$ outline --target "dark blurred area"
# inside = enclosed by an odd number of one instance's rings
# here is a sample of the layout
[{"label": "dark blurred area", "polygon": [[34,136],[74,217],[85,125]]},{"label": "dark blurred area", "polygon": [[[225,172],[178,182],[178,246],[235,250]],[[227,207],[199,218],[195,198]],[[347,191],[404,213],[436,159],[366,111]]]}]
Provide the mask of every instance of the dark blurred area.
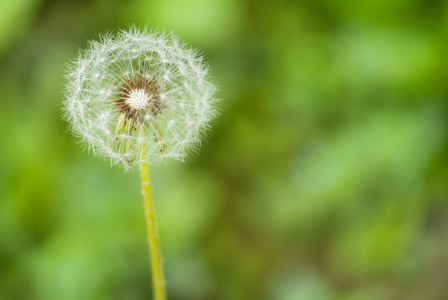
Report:
[{"label": "dark blurred area", "polygon": [[83,1],[0,0],[0,299],[70,299],[150,299],[151,287],[144,218],[138,171],[128,173],[88,154],[66,130],[67,124],[61,118],[66,65],[90,40],[133,24],[176,32],[184,41],[200,49],[210,65],[213,81],[218,85],[219,115],[200,150],[184,163],[171,162],[151,168],[156,206],[170,299],[221,300],[395,300],[448,299],[448,59],[448,2],[415,0],[255,1],[251,0]]}]

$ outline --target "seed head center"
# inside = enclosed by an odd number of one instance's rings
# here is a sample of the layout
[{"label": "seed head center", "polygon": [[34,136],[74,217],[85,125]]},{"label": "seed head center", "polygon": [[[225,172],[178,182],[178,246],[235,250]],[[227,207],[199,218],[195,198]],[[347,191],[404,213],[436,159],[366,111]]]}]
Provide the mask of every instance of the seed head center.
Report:
[{"label": "seed head center", "polygon": [[150,101],[150,96],[148,96],[144,89],[137,89],[130,92],[129,96],[125,101],[129,106],[136,110],[141,110],[145,109],[148,105]]}]

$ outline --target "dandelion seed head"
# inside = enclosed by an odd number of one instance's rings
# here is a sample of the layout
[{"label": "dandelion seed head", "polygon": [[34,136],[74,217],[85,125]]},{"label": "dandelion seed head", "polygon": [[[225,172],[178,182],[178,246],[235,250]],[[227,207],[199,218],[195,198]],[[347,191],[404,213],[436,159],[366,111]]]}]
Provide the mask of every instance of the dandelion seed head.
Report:
[{"label": "dandelion seed head", "polygon": [[78,58],[69,65],[66,88],[65,117],[70,123],[73,134],[82,139],[86,148],[92,151],[96,155],[109,158],[112,164],[118,164],[128,169],[142,161],[157,163],[168,157],[183,161],[187,152],[196,148],[203,130],[216,115],[214,94],[215,88],[208,78],[208,70],[206,65],[198,54],[182,43],[171,33],[169,34],[132,27],[128,30],[122,31],[115,35],[109,34],[102,36],[101,42],[93,41],[89,43],[88,49],[81,52]]}]

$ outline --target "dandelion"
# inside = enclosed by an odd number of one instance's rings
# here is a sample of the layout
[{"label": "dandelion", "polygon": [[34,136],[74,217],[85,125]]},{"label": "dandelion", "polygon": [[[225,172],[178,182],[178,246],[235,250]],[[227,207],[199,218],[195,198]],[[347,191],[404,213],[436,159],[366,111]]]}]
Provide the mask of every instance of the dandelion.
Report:
[{"label": "dandelion", "polygon": [[157,163],[166,158],[183,160],[186,154],[199,144],[200,133],[207,128],[208,123],[215,115],[213,95],[215,88],[207,79],[208,69],[194,50],[188,48],[171,34],[134,30],[122,31],[115,37],[111,35],[104,36],[101,42],[90,42],[90,48],[80,54],[79,58],[70,65],[66,89],[65,116],[71,122],[73,134],[80,137],[86,146],[96,155],[109,158],[113,164],[120,164],[127,170],[141,162]]},{"label": "dandelion", "polygon": [[66,86],[65,117],[70,123],[73,134],[81,139],[84,145],[97,156],[108,158],[113,165],[122,165],[126,171],[137,165],[140,169],[147,224],[154,291],[154,299],[165,299],[165,285],[154,215],[149,168],[149,163],[158,163],[167,158],[183,160],[188,152],[197,148],[200,143],[200,137],[216,114],[213,107],[215,86],[208,80],[208,69],[197,52],[183,44],[171,33],[167,34],[131,27],[129,30],[103,36],[100,42],[91,41],[88,49],[80,53],[79,57],[69,65],[68,82]]}]

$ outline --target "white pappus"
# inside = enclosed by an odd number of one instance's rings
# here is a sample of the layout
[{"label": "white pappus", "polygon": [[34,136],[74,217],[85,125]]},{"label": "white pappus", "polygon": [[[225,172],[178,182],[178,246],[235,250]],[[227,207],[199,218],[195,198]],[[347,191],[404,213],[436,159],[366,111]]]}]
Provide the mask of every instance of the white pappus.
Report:
[{"label": "white pappus", "polygon": [[208,78],[208,68],[196,51],[183,44],[171,33],[163,33],[132,27],[128,30],[124,30],[115,35],[109,34],[102,37],[100,42],[91,41],[87,50],[81,51],[77,59],[69,65],[65,93],[64,116],[70,123],[73,134],[81,138],[84,144],[98,156],[110,158],[112,164],[118,164],[127,169],[143,161],[157,164],[165,158],[184,159],[187,152],[199,146],[201,135],[216,115],[214,94],[215,87]]}]

